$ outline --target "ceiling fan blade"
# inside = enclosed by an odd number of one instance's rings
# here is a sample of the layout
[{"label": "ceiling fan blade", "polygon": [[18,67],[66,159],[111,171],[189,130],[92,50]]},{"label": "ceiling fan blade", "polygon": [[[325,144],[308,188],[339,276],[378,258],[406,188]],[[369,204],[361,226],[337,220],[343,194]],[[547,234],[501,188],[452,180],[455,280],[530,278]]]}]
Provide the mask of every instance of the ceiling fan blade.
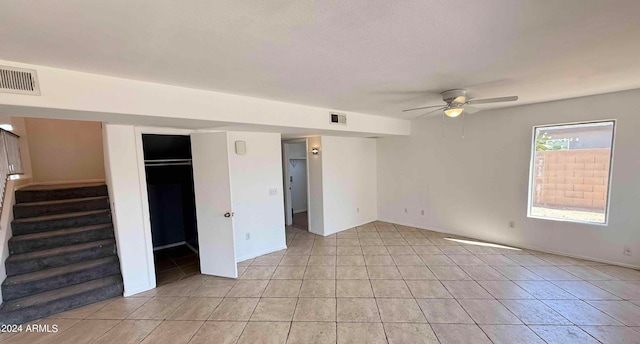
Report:
[{"label": "ceiling fan blade", "polygon": [[516,101],[518,100],[518,96],[508,96],[506,97],[491,98],[483,99],[472,99],[468,101],[467,100],[467,104],[481,104],[490,103],[503,102]]},{"label": "ceiling fan blade", "polygon": [[442,107],[442,105],[435,105],[431,106],[421,107],[416,108],[401,110],[404,112],[419,110],[424,109],[438,107]]},{"label": "ceiling fan blade", "polygon": [[434,113],[438,111],[444,110],[447,107],[440,107],[440,108],[433,110],[418,116],[414,119],[418,119]]},{"label": "ceiling fan blade", "polygon": [[469,106],[465,106],[464,108],[464,112],[468,114],[472,114],[481,111],[481,109],[475,107]]}]

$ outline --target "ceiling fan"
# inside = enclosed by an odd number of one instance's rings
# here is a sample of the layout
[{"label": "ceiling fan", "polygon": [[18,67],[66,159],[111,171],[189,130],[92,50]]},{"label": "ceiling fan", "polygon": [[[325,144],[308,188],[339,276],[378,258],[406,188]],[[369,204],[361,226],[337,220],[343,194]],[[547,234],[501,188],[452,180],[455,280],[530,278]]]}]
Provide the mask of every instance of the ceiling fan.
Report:
[{"label": "ceiling fan", "polygon": [[515,101],[518,100],[518,96],[511,96],[494,98],[480,99],[467,99],[467,89],[455,89],[451,90],[448,90],[441,93],[442,98],[446,105],[436,105],[403,110],[403,112],[413,111],[434,108],[438,108],[418,116],[418,118],[438,111],[442,110],[446,116],[454,118],[465,112],[466,113],[473,113],[481,110],[467,105]]}]

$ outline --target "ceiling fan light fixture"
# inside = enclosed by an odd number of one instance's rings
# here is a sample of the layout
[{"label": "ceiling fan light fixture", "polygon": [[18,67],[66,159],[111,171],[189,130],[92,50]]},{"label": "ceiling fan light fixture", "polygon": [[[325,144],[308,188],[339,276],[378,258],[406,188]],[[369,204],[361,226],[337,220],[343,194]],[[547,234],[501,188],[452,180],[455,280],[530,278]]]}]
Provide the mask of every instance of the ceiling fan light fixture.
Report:
[{"label": "ceiling fan light fixture", "polygon": [[452,119],[462,114],[472,114],[481,110],[467,105],[483,104],[515,101],[519,100],[517,96],[511,96],[492,98],[479,99],[469,98],[466,89],[451,89],[441,93],[442,101],[446,104],[440,105],[432,105],[402,110],[404,112],[436,108],[417,117],[421,117],[444,110],[444,114]]},{"label": "ceiling fan light fixture", "polygon": [[448,117],[454,118],[460,115],[465,110],[461,107],[451,107],[445,109],[444,112]]},{"label": "ceiling fan light fixture", "polygon": [[462,95],[457,97],[452,101],[455,103],[460,104],[464,104],[466,101],[466,95]]}]

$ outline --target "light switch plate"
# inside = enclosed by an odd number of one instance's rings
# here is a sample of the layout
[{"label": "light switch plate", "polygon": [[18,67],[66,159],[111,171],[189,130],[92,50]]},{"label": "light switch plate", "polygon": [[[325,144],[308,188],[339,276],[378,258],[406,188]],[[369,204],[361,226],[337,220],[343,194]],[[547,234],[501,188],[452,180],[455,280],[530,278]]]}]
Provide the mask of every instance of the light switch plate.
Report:
[{"label": "light switch plate", "polygon": [[235,150],[237,155],[246,155],[246,142],[244,141],[235,141]]}]

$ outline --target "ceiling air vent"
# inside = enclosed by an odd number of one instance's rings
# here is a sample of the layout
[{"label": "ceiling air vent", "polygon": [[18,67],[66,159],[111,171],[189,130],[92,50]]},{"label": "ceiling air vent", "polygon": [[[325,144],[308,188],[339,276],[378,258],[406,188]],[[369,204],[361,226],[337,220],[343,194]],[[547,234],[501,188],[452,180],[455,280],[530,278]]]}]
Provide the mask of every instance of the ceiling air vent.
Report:
[{"label": "ceiling air vent", "polygon": [[9,93],[31,95],[40,95],[40,90],[37,77],[37,73],[35,70],[3,66],[0,65],[0,92]]},{"label": "ceiling air vent", "polygon": [[347,118],[346,114],[336,113],[330,113],[330,123],[332,124],[347,125]]}]

